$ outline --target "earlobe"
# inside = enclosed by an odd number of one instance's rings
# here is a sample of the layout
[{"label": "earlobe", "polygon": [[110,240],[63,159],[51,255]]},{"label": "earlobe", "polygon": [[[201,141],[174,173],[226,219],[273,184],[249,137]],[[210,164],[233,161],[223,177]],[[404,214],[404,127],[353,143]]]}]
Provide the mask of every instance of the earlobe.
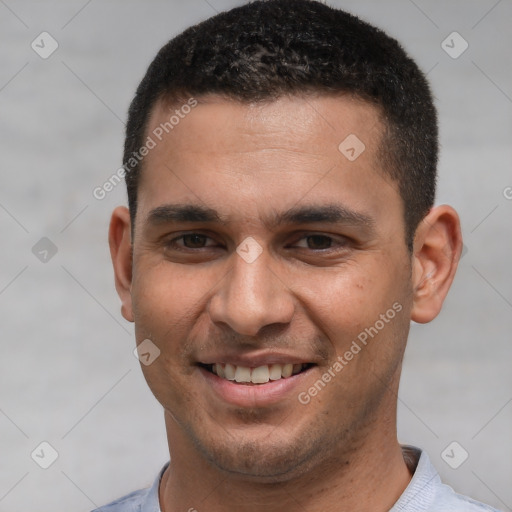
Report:
[{"label": "earlobe", "polygon": [[109,230],[109,243],[115,278],[115,286],[122,303],[121,310],[123,317],[127,320],[133,322],[134,320],[132,305],[131,289],[132,279],[132,256],[131,227],[129,210],[125,207],[119,206],[113,212],[111,218]]},{"label": "earlobe", "polygon": [[416,232],[414,247],[412,280],[413,292],[413,307],[411,313],[411,319],[419,323],[426,323],[432,321],[439,313],[445,298],[452,283],[458,264],[462,248],[462,238],[459,218],[454,209],[447,205],[443,205],[431,209],[427,216],[423,219]]}]

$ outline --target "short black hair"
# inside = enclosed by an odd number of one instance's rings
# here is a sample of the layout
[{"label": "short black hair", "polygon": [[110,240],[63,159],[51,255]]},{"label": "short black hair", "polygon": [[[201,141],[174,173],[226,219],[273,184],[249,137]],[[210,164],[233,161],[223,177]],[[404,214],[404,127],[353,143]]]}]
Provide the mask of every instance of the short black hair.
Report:
[{"label": "short black hair", "polygon": [[396,40],[377,28],[348,13],[313,0],[267,0],[252,2],[214,16],[185,30],[162,47],[148,69],[129,108],[123,162],[126,172],[128,198],[133,230],[137,204],[137,188],[143,160],[133,158],[144,144],[152,108],[162,99],[176,100],[212,94],[243,102],[271,101],[285,95],[324,94],[348,93],[376,106],[384,125],[383,136],[380,142],[379,159],[382,169],[398,186],[404,209],[405,235],[407,246],[411,249],[417,226],[434,204],[435,195],[438,149],[437,115],[429,85],[425,76]]}]

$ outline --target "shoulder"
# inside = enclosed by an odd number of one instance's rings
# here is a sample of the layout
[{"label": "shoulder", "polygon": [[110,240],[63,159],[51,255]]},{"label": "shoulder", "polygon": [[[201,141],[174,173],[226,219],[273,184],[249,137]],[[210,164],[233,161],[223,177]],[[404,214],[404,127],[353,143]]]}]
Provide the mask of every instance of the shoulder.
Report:
[{"label": "shoulder", "polygon": [[477,501],[469,497],[457,493],[449,486],[445,484],[441,484],[437,489],[434,500],[435,510],[440,510],[448,512],[499,512],[498,510],[490,506]]},{"label": "shoulder", "polygon": [[159,486],[161,478],[168,465],[168,462],[158,474],[151,487],[133,492],[108,504],[94,510],[93,512],[160,512],[159,499]]},{"label": "shoulder", "polygon": [[443,483],[426,453],[420,449],[410,446],[401,446],[404,458],[413,476],[408,486],[390,512],[500,512],[494,508],[457,493],[449,486]]},{"label": "shoulder", "polygon": [[149,489],[142,489],[131,493],[108,504],[94,510],[93,512],[143,512],[142,504],[146,499],[148,495]]}]

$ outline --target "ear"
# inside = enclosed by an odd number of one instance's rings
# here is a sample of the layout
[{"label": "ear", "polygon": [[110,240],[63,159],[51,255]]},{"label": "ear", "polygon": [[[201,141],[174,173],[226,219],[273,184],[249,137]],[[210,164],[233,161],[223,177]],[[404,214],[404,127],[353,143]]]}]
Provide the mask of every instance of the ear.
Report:
[{"label": "ear", "polygon": [[124,318],[130,322],[134,321],[132,306],[131,290],[132,276],[132,258],[131,227],[129,210],[123,206],[119,206],[112,213],[109,230],[109,243],[115,278],[115,286],[122,303],[121,312]]},{"label": "ear", "polygon": [[446,205],[441,205],[430,210],[417,229],[414,242],[412,279],[413,291],[413,305],[411,313],[411,319],[419,323],[426,323],[432,321],[439,313],[445,298],[452,283],[460,258],[462,247],[462,238],[459,217],[454,209]]}]

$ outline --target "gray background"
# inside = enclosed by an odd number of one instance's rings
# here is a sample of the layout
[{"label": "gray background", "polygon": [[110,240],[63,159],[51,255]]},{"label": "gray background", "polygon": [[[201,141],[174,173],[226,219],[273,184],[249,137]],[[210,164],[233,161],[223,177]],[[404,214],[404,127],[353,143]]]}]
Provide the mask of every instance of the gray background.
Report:
[{"label": "gray background", "polygon": [[[126,200],[122,184],[99,202],[91,193],[120,167],[125,114],[134,90],[154,54],[169,38],[191,24],[243,2],[223,0],[160,1],[78,0],[64,2],[0,0],[0,230],[1,236],[0,269],[0,511],[89,510],[124,493],[149,484],[168,457],[161,408],[148,391],[133,353],[133,327],[122,319],[114,287],[106,237],[110,211]],[[430,77],[439,108],[442,142],[438,203],[448,202],[460,211],[467,250],[442,314],[428,326],[413,325],[399,395],[399,440],[426,448],[443,478],[458,490],[505,510],[512,510],[512,382],[511,359],[512,307],[512,217],[511,171],[512,135],[511,37],[512,4],[510,0],[434,1],[332,1],[328,3],[345,8],[380,26],[401,41]],[[43,440],[48,442],[58,451],[59,458],[45,471],[30,456]],[[49,58],[43,59],[30,48],[42,31],[48,31],[60,46]],[[455,60],[446,53],[440,43],[455,30],[470,44],[467,50]],[[470,456],[458,469],[452,469],[440,455],[455,440]],[[43,263],[31,249],[43,237],[49,238],[59,251]],[[463,453],[457,446],[451,460],[459,460]]]}]

